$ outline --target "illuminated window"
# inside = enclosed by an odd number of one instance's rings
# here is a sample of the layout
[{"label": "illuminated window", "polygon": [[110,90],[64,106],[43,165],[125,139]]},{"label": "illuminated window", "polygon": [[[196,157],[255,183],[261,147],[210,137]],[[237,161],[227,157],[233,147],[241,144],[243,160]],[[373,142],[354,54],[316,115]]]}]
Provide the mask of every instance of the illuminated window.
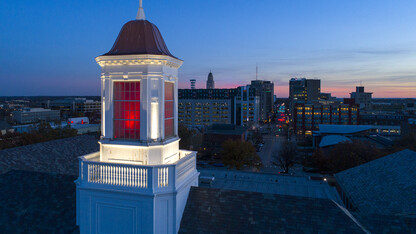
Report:
[{"label": "illuminated window", "polygon": [[174,83],[169,82],[165,82],[165,138],[166,138],[174,136],[174,109]]},{"label": "illuminated window", "polygon": [[113,92],[114,98],[114,138],[125,139],[140,139],[140,82],[114,82],[114,88]]}]

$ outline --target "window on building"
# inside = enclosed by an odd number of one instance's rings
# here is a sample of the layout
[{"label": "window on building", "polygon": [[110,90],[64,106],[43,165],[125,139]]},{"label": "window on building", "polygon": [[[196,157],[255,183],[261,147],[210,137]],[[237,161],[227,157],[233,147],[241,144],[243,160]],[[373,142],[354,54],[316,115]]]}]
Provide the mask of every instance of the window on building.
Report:
[{"label": "window on building", "polygon": [[140,82],[114,82],[114,88],[113,92],[114,98],[114,132],[113,134],[114,138],[125,139],[140,139]]},{"label": "window on building", "polygon": [[174,87],[174,83],[169,82],[165,82],[165,138],[168,138],[174,136]]}]

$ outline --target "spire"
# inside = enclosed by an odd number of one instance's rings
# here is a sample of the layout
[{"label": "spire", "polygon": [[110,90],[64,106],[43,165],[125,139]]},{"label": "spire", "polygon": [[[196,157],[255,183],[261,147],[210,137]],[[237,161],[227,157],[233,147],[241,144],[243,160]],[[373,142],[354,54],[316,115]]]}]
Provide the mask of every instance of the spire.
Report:
[{"label": "spire", "polygon": [[139,4],[139,8],[137,13],[136,20],[145,20],[145,15],[144,10],[142,6],[142,0],[140,0]]}]

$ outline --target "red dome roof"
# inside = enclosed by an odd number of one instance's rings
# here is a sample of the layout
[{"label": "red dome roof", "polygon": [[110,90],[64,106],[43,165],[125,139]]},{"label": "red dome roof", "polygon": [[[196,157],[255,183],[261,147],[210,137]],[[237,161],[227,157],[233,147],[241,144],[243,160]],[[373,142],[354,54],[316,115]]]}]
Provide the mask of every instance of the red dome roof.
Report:
[{"label": "red dome roof", "polygon": [[142,54],[165,55],[169,56],[174,57],[169,51],[166,45],[160,32],[156,26],[150,22],[146,20],[133,20],[126,23],[122,28],[113,46],[109,52],[104,55],[121,55]]}]

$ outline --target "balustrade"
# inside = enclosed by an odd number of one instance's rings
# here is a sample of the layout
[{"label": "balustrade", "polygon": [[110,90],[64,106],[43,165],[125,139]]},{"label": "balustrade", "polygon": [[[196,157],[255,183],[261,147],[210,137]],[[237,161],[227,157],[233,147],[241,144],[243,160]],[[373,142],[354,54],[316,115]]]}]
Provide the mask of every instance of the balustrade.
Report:
[{"label": "balustrade", "polygon": [[189,151],[180,151],[180,158],[175,164],[155,165],[141,165],[101,162],[99,160],[99,154],[96,153],[82,157],[80,157],[80,182],[100,186],[114,186],[117,188],[130,188],[136,191],[151,189],[153,190],[164,191],[167,189],[171,189],[183,182],[187,175],[196,171],[196,153]]}]

